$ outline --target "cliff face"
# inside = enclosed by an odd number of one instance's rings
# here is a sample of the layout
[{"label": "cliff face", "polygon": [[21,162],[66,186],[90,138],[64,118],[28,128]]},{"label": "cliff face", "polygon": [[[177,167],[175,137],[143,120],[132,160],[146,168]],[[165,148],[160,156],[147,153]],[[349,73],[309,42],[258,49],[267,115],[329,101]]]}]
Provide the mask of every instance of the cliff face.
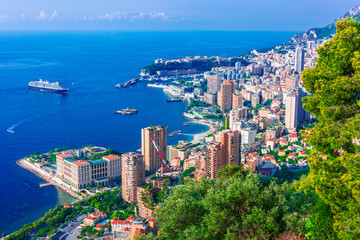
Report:
[{"label": "cliff face", "polygon": [[360,21],[360,5],[350,9],[349,12],[348,12],[336,19],[330,24],[324,27],[320,28],[313,28],[308,30],[301,34],[297,34],[292,37],[289,43],[298,44],[302,45],[301,44],[307,41],[312,40],[328,38],[332,37],[336,32],[336,28],[335,23],[344,19],[347,17],[359,18],[357,21]]}]

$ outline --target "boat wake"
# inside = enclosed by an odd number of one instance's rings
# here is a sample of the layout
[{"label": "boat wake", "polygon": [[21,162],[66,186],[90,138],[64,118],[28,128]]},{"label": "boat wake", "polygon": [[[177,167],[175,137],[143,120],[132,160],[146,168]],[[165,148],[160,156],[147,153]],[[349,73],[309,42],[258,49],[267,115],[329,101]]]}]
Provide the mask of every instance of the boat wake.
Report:
[{"label": "boat wake", "polygon": [[11,133],[15,133],[14,129],[19,125],[27,119],[23,119],[23,120],[13,125],[7,129],[7,132]]}]

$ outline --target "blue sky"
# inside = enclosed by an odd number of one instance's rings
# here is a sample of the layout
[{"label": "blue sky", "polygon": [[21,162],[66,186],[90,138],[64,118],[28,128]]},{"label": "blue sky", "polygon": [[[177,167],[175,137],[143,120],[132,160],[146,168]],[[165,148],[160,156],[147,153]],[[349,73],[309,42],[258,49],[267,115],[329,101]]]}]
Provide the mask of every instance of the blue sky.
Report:
[{"label": "blue sky", "polygon": [[360,2],[353,0],[251,0],[139,0],[14,0],[0,0],[0,30],[266,30],[299,31],[314,27],[324,26],[346,12]]}]

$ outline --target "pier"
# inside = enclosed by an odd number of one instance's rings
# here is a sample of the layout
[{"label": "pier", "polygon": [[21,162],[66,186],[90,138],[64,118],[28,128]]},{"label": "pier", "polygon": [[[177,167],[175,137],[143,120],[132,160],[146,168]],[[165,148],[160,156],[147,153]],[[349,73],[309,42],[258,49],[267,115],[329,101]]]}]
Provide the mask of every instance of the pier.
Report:
[{"label": "pier", "polygon": [[38,186],[42,187],[45,187],[53,185],[52,183],[43,183]]},{"label": "pier", "polygon": [[171,137],[175,135],[176,134],[181,132],[181,130],[178,130],[174,131],[167,135]]}]

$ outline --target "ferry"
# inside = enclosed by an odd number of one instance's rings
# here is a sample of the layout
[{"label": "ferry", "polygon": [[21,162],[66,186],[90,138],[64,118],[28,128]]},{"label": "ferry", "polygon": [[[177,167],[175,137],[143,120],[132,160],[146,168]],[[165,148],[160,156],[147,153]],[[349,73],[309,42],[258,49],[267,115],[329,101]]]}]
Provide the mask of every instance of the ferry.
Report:
[{"label": "ferry", "polygon": [[61,84],[58,82],[51,83],[42,79],[37,80],[39,81],[33,81],[29,82],[29,89],[34,90],[48,92],[64,94],[70,89],[63,88]]}]

